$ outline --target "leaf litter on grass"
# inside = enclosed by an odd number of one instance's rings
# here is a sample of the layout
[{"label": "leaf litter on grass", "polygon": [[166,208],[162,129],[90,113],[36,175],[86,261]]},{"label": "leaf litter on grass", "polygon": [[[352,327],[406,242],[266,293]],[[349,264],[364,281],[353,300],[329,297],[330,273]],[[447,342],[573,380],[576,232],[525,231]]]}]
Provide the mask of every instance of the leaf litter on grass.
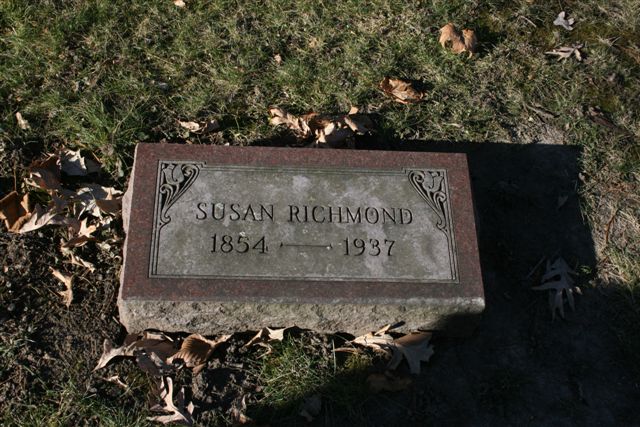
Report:
[{"label": "leaf litter on grass", "polygon": [[577,61],[581,62],[583,58],[580,49],[583,49],[583,44],[574,44],[571,46],[566,46],[554,49],[555,50],[545,52],[546,55],[558,56],[558,61],[569,59],[573,56],[575,57]]},{"label": "leaf litter on grass", "polygon": [[[28,176],[24,181],[28,190],[24,196],[13,190],[0,201],[0,216],[9,232],[22,234],[32,232],[48,226],[63,226],[63,236],[60,246],[61,253],[69,258],[69,263],[93,271],[95,266],[74,253],[73,249],[85,246],[89,242],[97,241],[97,234],[102,231],[112,231],[114,218],[120,213],[121,207],[122,192],[112,187],[105,187],[91,182],[82,184],[75,190],[68,188],[64,182],[63,177],[87,177],[100,172],[100,166],[93,156],[85,156],[78,150],[63,149],[56,153],[47,155],[42,159],[33,161],[28,169]],[[44,205],[38,203],[31,207],[30,193],[35,193],[37,200],[48,199],[48,204]]]},{"label": "leaf litter on grass", "polygon": [[554,26],[560,26],[569,31],[573,31],[573,24],[575,23],[575,19],[573,18],[566,19],[566,15],[567,16],[565,11],[561,11],[557,16],[553,22]]},{"label": "leaf litter on grass", "polygon": [[[421,369],[421,362],[427,362],[434,353],[433,347],[430,343],[431,333],[422,331],[411,332],[400,337],[395,338],[388,332],[396,326],[387,325],[375,332],[371,332],[361,336],[357,337],[348,343],[355,346],[367,347],[384,354],[389,357],[388,368],[393,370],[397,368],[402,360],[406,360],[412,374],[419,374]],[[342,347],[334,351],[355,352],[354,347]]]},{"label": "leaf litter on grass", "polygon": [[403,104],[417,103],[423,100],[425,93],[415,88],[415,84],[411,81],[395,78],[386,77],[380,82],[379,86],[382,91],[396,101]]},{"label": "leaf litter on grass", "polygon": [[293,132],[296,137],[301,140],[311,140],[317,144],[335,144],[349,140],[358,135],[363,135],[375,132],[375,125],[368,115],[359,113],[358,107],[352,107],[348,114],[342,115],[325,115],[314,112],[308,113],[298,117],[279,107],[270,107],[269,112],[271,125],[276,126],[284,125]]},{"label": "leaf litter on grass", "polygon": [[472,57],[477,51],[478,40],[474,30],[469,29],[465,29],[461,31],[458,30],[453,23],[448,23],[438,31],[440,32],[439,42],[443,48],[451,50],[453,53],[458,54],[465,52],[469,52],[469,57]]},{"label": "leaf litter on grass", "polygon": [[132,334],[127,336],[122,346],[114,347],[110,340],[105,340],[103,344],[103,353],[93,371],[97,371],[104,368],[116,358],[133,358],[140,369],[150,375],[156,380],[158,387],[158,397],[162,402],[152,407],[152,411],[168,412],[168,414],[151,417],[150,420],[163,423],[174,423],[178,422],[190,425],[192,421],[193,405],[184,405],[184,387],[177,393],[173,393],[173,378],[181,368],[192,369],[194,376],[203,370],[213,352],[219,345],[227,341],[231,335],[223,335],[213,339],[209,339],[199,334],[192,334],[184,338],[179,346],[179,341],[161,332],[145,331],[141,334]]},{"label": "leaf litter on grass", "polygon": [[532,287],[532,290],[549,290],[549,306],[552,313],[552,317],[555,321],[556,313],[558,310],[561,317],[565,318],[564,303],[564,296],[566,296],[571,311],[575,310],[575,302],[574,294],[582,294],[580,287],[574,285],[575,283],[571,276],[576,274],[561,256],[552,261],[547,260],[545,273],[542,276],[540,285]]}]

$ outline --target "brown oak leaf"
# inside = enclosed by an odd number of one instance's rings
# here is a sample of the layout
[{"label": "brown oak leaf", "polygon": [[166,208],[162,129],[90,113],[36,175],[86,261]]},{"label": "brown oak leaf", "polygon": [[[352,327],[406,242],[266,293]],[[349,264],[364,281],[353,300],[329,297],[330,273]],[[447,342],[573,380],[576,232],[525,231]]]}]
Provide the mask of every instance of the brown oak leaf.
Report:
[{"label": "brown oak leaf", "polygon": [[380,89],[386,94],[393,98],[394,100],[403,104],[407,104],[420,102],[424,96],[424,92],[417,90],[410,81],[385,77],[379,85]]},{"label": "brown oak leaf", "polygon": [[21,196],[15,191],[13,191],[0,200],[0,219],[4,221],[5,225],[10,232],[18,233],[23,223],[29,219],[29,198],[28,194]]},{"label": "brown oak leaf", "polygon": [[474,31],[470,29],[465,29],[461,32],[455,27],[453,23],[449,23],[440,29],[440,33],[439,42],[443,48],[447,48],[457,54],[464,52],[469,52],[469,57],[473,56],[477,51],[477,38]]},{"label": "brown oak leaf", "polygon": [[229,339],[231,335],[224,335],[214,340],[210,340],[198,334],[192,334],[184,340],[179,351],[169,358],[167,360],[168,363],[172,363],[175,359],[180,359],[184,361],[186,367],[193,368],[193,373],[197,374],[206,366],[206,362],[217,346]]},{"label": "brown oak leaf", "polygon": [[70,307],[73,299],[73,292],[72,288],[73,276],[67,275],[51,267],[51,271],[54,277],[64,284],[65,288],[64,291],[57,292],[63,297],[63,301],[66,307]]}]

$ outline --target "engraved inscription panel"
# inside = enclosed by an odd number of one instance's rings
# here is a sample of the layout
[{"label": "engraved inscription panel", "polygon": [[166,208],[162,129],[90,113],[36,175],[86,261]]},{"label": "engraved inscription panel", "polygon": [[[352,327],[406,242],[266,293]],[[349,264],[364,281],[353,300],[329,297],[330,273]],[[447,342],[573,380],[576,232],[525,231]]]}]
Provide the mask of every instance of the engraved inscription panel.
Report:
[{"label": "engraved inscription panel", "polygon": [[452,222],[446,170],[425,168],[389,170],[314,169],[206,165],[202,162],[175,162],[159,161],[157,182],[151,259],[149,269],[150,277],[188,277],[329,280],[362,280],[454,283],[458,281],[455,239]]}]

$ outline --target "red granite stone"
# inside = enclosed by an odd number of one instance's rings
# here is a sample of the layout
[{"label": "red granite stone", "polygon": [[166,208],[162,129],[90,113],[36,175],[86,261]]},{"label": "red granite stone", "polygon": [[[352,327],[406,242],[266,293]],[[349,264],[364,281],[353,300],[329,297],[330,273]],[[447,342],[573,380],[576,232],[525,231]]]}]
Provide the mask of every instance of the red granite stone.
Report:
[{"label": "red granite stone", "polygon": [[[412,319],[406,323],[408,328],[443,329],[448,335],[465,335],[473,330],[484,307],[484,297],[474,219],[474,211],[466,155],[459,153],[396,152],[353,150],[210,146],[162,144],[138,144],[136,151],[134,168],[130,184],[130,207],[125,219],[127,236],[119,299],[121,321],[130,330],[149,328],[207,333],[220,333],[238,328],[255,329],[265,326],[286,326],[293,321],[299,326],[334,332],[342,329],[353,334],[375,329],[382,324],[368,324],[366,314],[372,311],[380,314],[371,316],[371,322],[391,323],[404,320],[401,313],[409,308]],[[149,273],[155,197],[159,161],[168,159],[179,161],[203,161],[210,165],[226,165],[318,167],[394,170],[411,167],[433,167],[447,170],[453,226],[457,249],[459,284],[443,283],[413,283],[381,281],[350,281],[163,278],[150,278]],[[257,311],[264,313],[263,323],[257,324],[259,316],[245,323],[237,319],[228,324],[223,320],[244,304],[253,305]],[[336,318],[323,318],[324,314],[313,320],[313,311],[325,305],[346,307]],[[361,312],[364,319],[354,327],[345,312]],[[294,319],[296,307],[306,307],[298,322]],[[426,314],[421,322],[419,314],[422,310]]]}]

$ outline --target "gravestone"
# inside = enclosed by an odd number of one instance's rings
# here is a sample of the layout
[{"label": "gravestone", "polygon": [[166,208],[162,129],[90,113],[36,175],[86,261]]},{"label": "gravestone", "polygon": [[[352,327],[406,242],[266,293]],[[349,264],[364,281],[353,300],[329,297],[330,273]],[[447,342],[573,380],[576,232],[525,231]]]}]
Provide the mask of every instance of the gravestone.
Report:
[{"label": "gravestone", "polygon": [[318,331],[362,334],[388,323],[404,322],[403,329],[441,329],[451,335],[464,335],[473,330],[484,307],[483,293],[466,156],[462,154],[278,148],[196,146],[165,144],[138,144],[124,207],[126,239],[119,300],[120,320],[130,332],[151,328],[167,331],[185,331],[212,334],[293,325]]}]

